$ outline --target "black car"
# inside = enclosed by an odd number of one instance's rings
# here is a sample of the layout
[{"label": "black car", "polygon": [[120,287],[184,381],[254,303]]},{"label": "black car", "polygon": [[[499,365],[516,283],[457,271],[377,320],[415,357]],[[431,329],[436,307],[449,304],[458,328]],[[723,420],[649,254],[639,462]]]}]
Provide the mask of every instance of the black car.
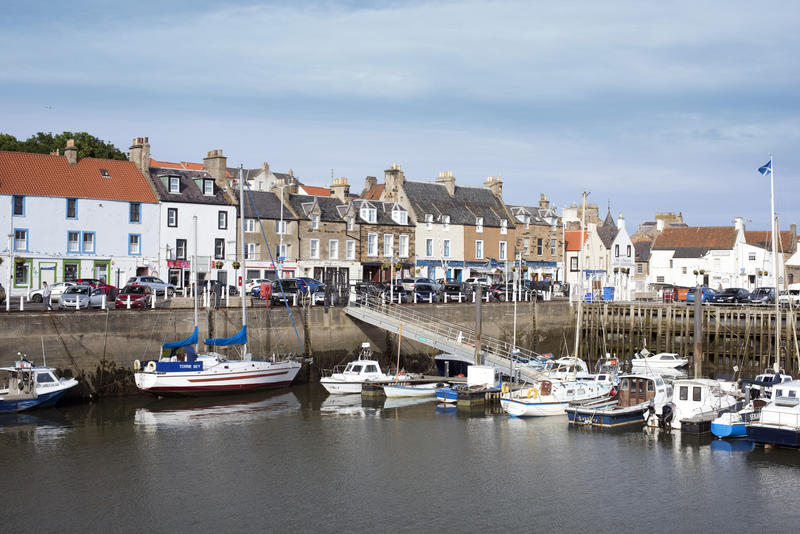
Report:
[{"label": "black car", "polygon": [[750,302],[750,293],[746,290],[742,288],[725,288],[713,297],[712,302],[716,304],[724,304],[745,303]]},{"label": "black car", "polygon": [[453,301],[471,301],[473,290],[471,285],[464,282],[453,281],[449,281],[443,284],[441,291],[443,298],[446,294],[448,302]]},{"label": "black car", "polygon": [[382,295],[385,302],[389,302],[390,298],[394,302],[406,303],[411,302],[413,298],[411,292],[407,291],[400,281],[396,281],[393,285],[387,282]]},{"label": "black car", "polygon": [[302,297],[304,293],[302,289],[304,285],[301,280],[294,278],[280,279],[280,284],[276,281],[271,284],[270,304],[283,304],[285,299],[291,305],[296,303],[300,303]]},{"label": "black car", "polygon": [[750,295],[750,302],[754,304],[762,305],[775,304],[775,288],[771,287],[762,287],[760,288],[756,288]]},{"label": "black car", "polygon": [[514,284],[510,282],[506,282],[492,285],[488,291],[492,300],[499,301],[509,301],[513,300],[514,290]]},{"label": "black car", "polygon": [[[225,284],[220,281],[211,279],[207,279],[200,282],[199,285],[201,291],[205,289],[210,288],[211,293],[215,293],[219,291],[220,294],[223,294]],[[231,296],[237,296],[239,293],[237,287],[233,285],[228,285],[228,294]]]},{"label": "black car", "polygon": [[386,286],[380,282],[366,281],[360,281],[355,283],[354,287],[356,294],[360,296],[381,297],[386,290]]},{"label": "black car", "polygon": [[416,283],[414,289],[415,301],[423,303],[438,302],[441,300],[438,289],[434,284],[422,283]]}]

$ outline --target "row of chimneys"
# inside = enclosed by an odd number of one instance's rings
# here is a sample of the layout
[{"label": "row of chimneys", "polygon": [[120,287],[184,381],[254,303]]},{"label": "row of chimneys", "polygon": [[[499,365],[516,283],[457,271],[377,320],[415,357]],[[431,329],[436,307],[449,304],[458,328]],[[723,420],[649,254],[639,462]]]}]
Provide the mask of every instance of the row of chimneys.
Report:
[{"label": "row of chimneys", "polygon": [[[227,159],[220,148],[208,152],[203,161],[204,170],[215,179],[217,186],[223,189],[228,189],[227,170]],[[134,138],[129,150],[128,158],[144,176],[149,176],[150,158],[150,146],[148,137]]]}]

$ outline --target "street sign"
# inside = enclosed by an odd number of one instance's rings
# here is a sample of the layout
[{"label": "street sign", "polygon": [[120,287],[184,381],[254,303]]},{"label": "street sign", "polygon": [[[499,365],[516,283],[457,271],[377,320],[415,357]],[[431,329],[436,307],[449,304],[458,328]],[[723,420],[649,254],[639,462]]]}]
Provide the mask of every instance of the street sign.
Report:
[{"label": "street sign", "polygon": [[280,256],[276,259],[279,261],[285,261],[286,259],[286,257]]}]

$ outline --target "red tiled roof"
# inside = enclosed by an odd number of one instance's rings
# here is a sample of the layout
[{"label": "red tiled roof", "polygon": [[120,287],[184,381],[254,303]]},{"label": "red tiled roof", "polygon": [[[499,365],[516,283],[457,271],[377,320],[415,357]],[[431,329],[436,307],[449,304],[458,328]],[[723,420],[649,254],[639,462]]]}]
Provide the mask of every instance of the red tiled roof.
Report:
[{"label": "red tiled roof", "polygon": [[380,200],[381,196],[385,189],[385,184],[377,184],[372,186],[362,198],[366,200]]},{"label": "red tiled roof", "polygon": [[[180,169],[200,171],[204,171],[204,165],[199,163],[185,162],[168,162],[160,161],[150,158],[149,167],[167,168]],[[232,174],[226,169],[226,178],[233,178]]]},{"label": "red tiled roof", "polygon": [[317,196],[331,196],[331,190],[327,188],[315,186],[301,185],[302,189],[305,190],[308,195]]},{"label": "red tiled roof", "polygon": [[[565,245],[565,249],[568,251],[579,251],[581,243],[581,230],[576,230],[572,231],[564,231]],[[584,231],[584,242],[588,241],[588,231]]]},{"label": "red tiled roof", "polygon": [[737,233],[736,228],[732,226],[727,227],[688,227],[666,228],[654,239],[652,250],[670,250],[684,248],[697,248],[721,250],[731,250],[735,244]]},{"label": "red tiled roof", "polygon": [[[0,194],[37,196],[66,197],[156,203],[157,199],[148,181],[130,161],[92,158],[80,158],[76,165],[70,165],[65,156],[5,151],[0,151]],[[101,168],[107,172],[108,177],[101,175]]]},{"label": "red tiled roof", "polygon": [[[772,231],[745,231],[745,241],[749,244],[763,248],[770,251],[772,250]],[[791,231],[779,231],[779,251],[786,252],[790,252],[792,249],[792,242],[793,236]]]}]

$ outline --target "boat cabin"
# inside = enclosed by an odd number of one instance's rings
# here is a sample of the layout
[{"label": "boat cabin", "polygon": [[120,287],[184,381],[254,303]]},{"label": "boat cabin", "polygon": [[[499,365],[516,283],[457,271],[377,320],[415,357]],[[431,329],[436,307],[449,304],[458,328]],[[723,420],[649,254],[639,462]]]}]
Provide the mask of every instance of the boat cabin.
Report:
[{"label": "boat cabin", "polygon": [[774,404],[778,406],[796,407],[800,402],[800,381],[794,380],[774,387]]},{"label": "boat cabin", "polygon": [[661,377],[638,375],[627,375],[620,378],[617,396],[619,407],[629,407],[657,400],[657,396],[661,397],[666,394],[666,385]]},{"label": "boat cabin", "polygon": [[50,368],[46,367],[35,367],[30,362],[24,361],[19,361],[12,367],[8,367],[0,368],[0,371],[4,371],[0,385],[0,394],[4,394],[4,400],[17,400],[37,397],[37,387],[57,386],[60,382]]},{"label": "boat cabin", "polygon": [[357,376],[367,378],[381,378],[383,375],[378,362],[373,360],[357,360],[347,364],[342,374],[348,376]]}]

